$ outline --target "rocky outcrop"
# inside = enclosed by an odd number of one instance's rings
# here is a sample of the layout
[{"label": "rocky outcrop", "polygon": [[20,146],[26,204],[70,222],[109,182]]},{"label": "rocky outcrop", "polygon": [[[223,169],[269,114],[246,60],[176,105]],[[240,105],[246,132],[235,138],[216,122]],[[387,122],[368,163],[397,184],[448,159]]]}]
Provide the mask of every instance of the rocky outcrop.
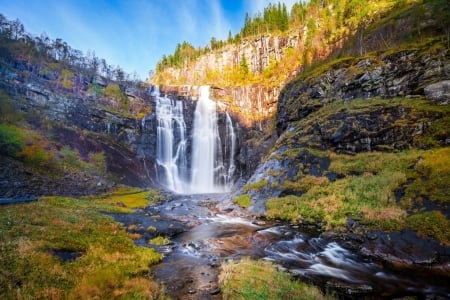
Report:
[{"label": "rocky outcrop", "polygon": [[175,80],[182,78],[188,83],[192,83],[196,82],[196,77],[205,74],[210,70],[214,70],[222,75],[227,68],[238,66],[244,56],[251,73],[257,74],[263,71],[270,64],[271,60],[279,61],[285,54],[289,48],[296,49],[301,40],[301,37],[298,31],[293,31],[285,35],[266,34],[261,36],[250,37],[245,39],[239,43],[233,44],[229,44],[217,50],[209,52],[199,57],[196,61],[191,63],[187,66],[179,68],[169,68],[165,71],[169,72]]},{"label": "rocky outcrop", "polygon": [[[428,85],[424,90],[426,97],[435,103],[439,104],[440,105],[446,105],[450,103],[450,80],[446,80]],[[450,66],[447,67],[450,68]]]},{"label": "rocky outcrop", "polygon": [[[427,109],[429,103],[442,105],[446,103],[446,86],[450,68],[450,54],[448,50],[436,46],[438,50],[431,52],[424,49],[383,53],[371,57],[344,59],[330,63],[324,68],[308,70],[287,86],[280,95],[276,120],[277,130],[279,137],[269,156],[258,167],[243,189],[237,192],[234,196],[247,192],[252,198],[251,212],[264,214],[266,201],[271,198],[292,195],[300,196],[303,192],[301,187],[295,186],[295,182],[306,176],[325,177],[330,181],[338,179],[340,175],[329,171],[329,153],[342,153],[351,155],[361,152],[380,151],[387,152],[400,151],[414,147],[423,148],[434,146],[448,146],[450,139],[447,129],[440,129],[449,120],[445,109]],[[426,139],[432,140],[431,144],[427,144]]]},{"label": "rocky outcrop", "polygon": [[[0,88],[8,94],[22,114],[27,117],[27,122],[39,130],[44,126],[50,126],[52,133],[51,139],[55,140],[56,147],[69,146],[80,154],[82,158],[87,159],[90,153],[104,152],[108,172],[114,176],[106,176],[93,175],[88,172],[78,174],[67,172],[60,176],[55,174],[40,174],[27,170],[20,161],[12,158],[2,157],[2,171],[0,179],[0,195],[6,197],[13,197],[31,195],[79,195],[96,193],[104,191],[116,183],[124,183],[129,185],[145,187],[155,185],[154,178],[154,155],[146,152],[147,144],[154,144],[156,139],[151,141],[144,137],[145,126],[141,121],[126,115],[115,110],[102,99],[88,94],[77,94],[58,89],[43,80],[34,79],[32,82],[11,70],[0,69]],[[144,90],[135,88],[128,91],[130,106],[150,106],[150,97]]]},{"label": "rocky outcrop", "polygon": [[286,129],[289,123],[307,116],[321,107],[335,100],[346,101],[359,98],[368,98],[381,97],[385,98],[404,97],[412,97],[426,93],[431,98],[445,98],[445,81],[436,85],[430,85],[450,77],[450,52],[444,48],[439,48],[432,52],[426,51],[430,45],[424,45],[422,49],[407,50],[383,53],[366,58],[352,58],[337,60],[332,62],[318,70],[307,71],[289,84],[282,92],[279,99],[277,117],[277,129],[279,133]]}]

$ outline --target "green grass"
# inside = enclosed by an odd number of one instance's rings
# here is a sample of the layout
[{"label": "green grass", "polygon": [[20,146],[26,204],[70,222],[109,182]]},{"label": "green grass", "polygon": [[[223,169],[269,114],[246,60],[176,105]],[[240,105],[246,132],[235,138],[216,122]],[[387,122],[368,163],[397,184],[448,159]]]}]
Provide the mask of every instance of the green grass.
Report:
[{"label": "green grass", "polygon": [[[444,244],[450,244],[450,232],[440,229],[449,222],[444,216],[433,212],[425,218],[416,212],[408,216],[405,210],[412,210],[414,202],[424,199],[428,199],[433,202],[448,203],[450,192],[448,185],[450,178],[450,147],[436,149],[426,150],[410,150],[398,153],[383,153],[379,152],[361,153],[352,156],[330,153],[331,164],[329,170],[339,174],[344,177],[331,183],[326,177],[303,176],[294,182],[289,182],[284,185],[304,193],[300,196],[290,195],[283,197],[270,199],[266,204],[268,218],[287,220],[293,222],[320,221],[324,229],[335,230],[345,230],[347,217],[361,218],[361,222],[370,228],[375,228],[390,231],[399,230],[405,227],[415,228],[421,236],[434,237]],[[402,186],[405,190],[405,195],[400,202],[396,201],[394,192]],[[439,225],[431,226],[429,220],[433,216],[439,216]]]},{"label": "green grass", "polygon": [[5,155],[13,156],[17,156],[20,151],[24,148],[26,140],[27,132],[24,130],[14,125],[4,124],[0,124],[0,154]]},{"label": "green grass", "polygon": [[157,236],[149,241],[148,243],[152,245],[156,245],[161,246],[170,244],[171,242],[169,238],[161,236]]},{"label": "green grass", "polygon": [[243,191],[246,192],[253,190],[259,191],[260,190],[264,187],[268,185],[268,184],[267,180],[263,179],[262,180],[252,183],[248,184],[243,187]]},{"label": "green grass", "polygon": [[[67,198],[63,197],[47,197],[31,203],[3,206],[0,212],[0,299],[89,299],[98,298],[143,299],[163,297],[162,289],[149,278],[150,266],[162,260],[162,255],[149,248],[137,247],[121,225],[108,216],[98,212],[101,200]],[[54,250],[72,251],[82,254],[75,261],[64,262],[50,253]],[[100,207],[105,208],[109,205],[104,200]]]},{"label": "green grass", "polygon": [[263,260],[257,261],[248,259],[244,259],[239,262],[230,262],[222,265],[219,280],[221,285],[222,295],[224,300],[231,299],[252,299],[256,300],[271,299],[328,299],[334,299],[331,295],[323,295],[319,288],[293,279],[289,274],[278,271],[272,263]]},{"label": "green grass", "polygon": [[247,208],[251,206],[251,200],[250,195],[246,194],[244,194],[232,199],[232,202],[238,205],[243,208]]},{"label": "green grass", "polygon": [[161,195],[158,191],[154,190],[142,190],[138,188],[123,186],[105,194],[97,196],[89,196],[84,199],[90,199],[99,209],[110,212],[117,213],[129,213],[133,212],[136,208],[148,206],[155,203],[161,199]]}]

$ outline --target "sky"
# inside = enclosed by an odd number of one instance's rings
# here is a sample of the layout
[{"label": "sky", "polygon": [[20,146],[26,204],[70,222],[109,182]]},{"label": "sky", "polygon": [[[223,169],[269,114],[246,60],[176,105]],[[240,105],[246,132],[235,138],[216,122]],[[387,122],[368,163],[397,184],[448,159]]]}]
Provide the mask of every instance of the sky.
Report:
[{"label": "sky", "polygon": [[128,73],[136,72],[142,80],[147,79],[150,70],[154,70],[157,62],[164,55],[173,54],[177,44],[186,41],[197,47],[207,45],[213,36],[219,40],[227,38],[230,30],[234,36],[244,24],[245,16],[247,12],[252,16],[261,11],[270,3],[284,2],[289,9],[296,0],[157,0],[0,0],[0,12],[11,20],[19,19],[24,25],[27,32],[38,36],[44,32],[52,39],[60,38],[69,44],[72,48],[80,50],[85,54],[89,51],[95,51],[96,56],[104,59],[112,66],[119,66]]}]

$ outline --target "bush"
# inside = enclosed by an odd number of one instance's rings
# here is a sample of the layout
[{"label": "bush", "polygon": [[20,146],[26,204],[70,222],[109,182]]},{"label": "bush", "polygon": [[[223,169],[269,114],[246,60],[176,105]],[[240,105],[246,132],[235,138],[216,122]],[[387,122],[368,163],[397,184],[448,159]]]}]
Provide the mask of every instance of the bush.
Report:
[{"label": "bush", "polygon": [[24,148],[26,139],[25,132],[16,126],[4,124],[0,124],[0,154],[11,156],[17,156],[20,151]]},{"label": "bush", "polygon": [[238,205],[243,208],[248,208],[251,204],[251,199],[249,195],[247,194],[243,194],[233,199],[232,202]]}]

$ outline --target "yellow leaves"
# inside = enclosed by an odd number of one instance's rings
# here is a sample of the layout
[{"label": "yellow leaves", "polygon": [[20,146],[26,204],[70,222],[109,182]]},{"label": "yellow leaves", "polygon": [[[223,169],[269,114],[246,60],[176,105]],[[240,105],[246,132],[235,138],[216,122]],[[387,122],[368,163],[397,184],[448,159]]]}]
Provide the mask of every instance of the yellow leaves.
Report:
[{"label": "yellow leaves", "polygon": [[60,78],[59,79],[63,87],[69,89],[73,87],[73,84],[72,80],[74,76],[74,73],[71,71],[67,69],[63,69],[60,74]]}]

